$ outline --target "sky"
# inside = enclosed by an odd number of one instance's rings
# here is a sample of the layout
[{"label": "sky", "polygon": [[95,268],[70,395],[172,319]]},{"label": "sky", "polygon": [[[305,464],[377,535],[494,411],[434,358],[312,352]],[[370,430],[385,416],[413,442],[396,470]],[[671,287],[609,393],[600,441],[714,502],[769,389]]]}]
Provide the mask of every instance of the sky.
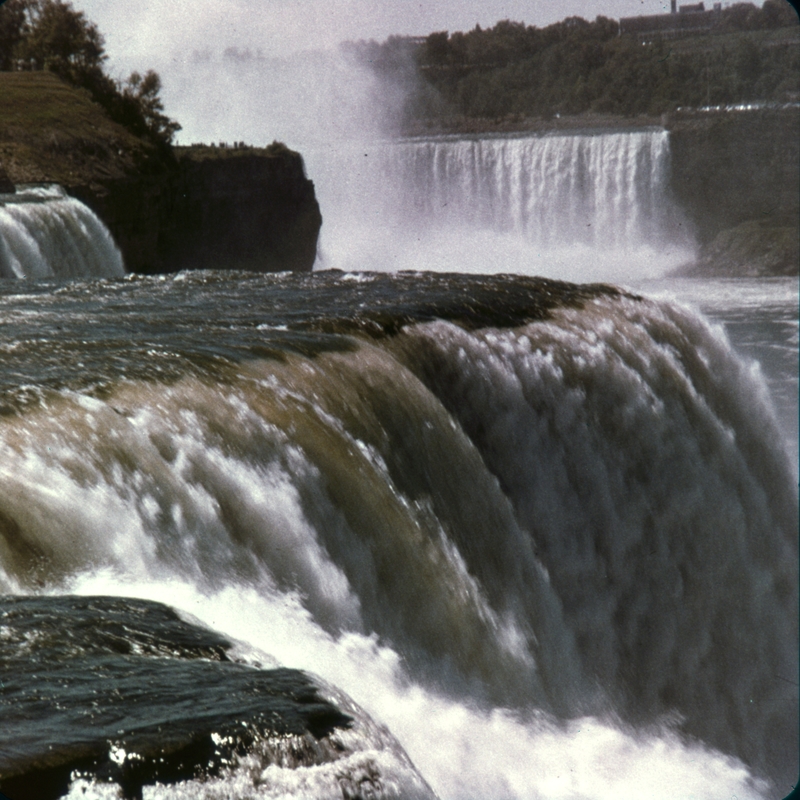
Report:
[{"label": "sky", "polygon": [[[384,40],[391,35],[424,35],[437,31],[469,31],[478,24],[485,28],[505,19],[542,27],[573,15],[592,20],[601,15],[613,18],[669,12],[670,0],[413,0],[136,0],[71,0],[95,24],[106,39],[107,71],[115,79],[124,79],[133,71],[157,70],[162,80],[162,97],[167,115],[181,123],[177,144],[242,141],[262,146],[276,139],[298,148],[313,142],[386,130],[386,121],[401,104],[401,98],[385,96],[385,87],[374,85],[374,78],[344,63],[335,46],[346,40]],[[327,53],[328,61],[319,61],[319,52]]]},{"label": "sky", "polygon": [[[294,56],[295,66],[310,51],[334,51],[342,41],[367,39],[382,41],[392,35],[424,35],[436,31],[468,31],[478,25],[490,27],[503,18],[541,27],[574,15],[593,20],[599,15],[613,17],[668,12],[670,0],[417,0],[139,0],[135,3],[118,0],[71,0],[96,25],[105,38],[108,74],[122,80],[133,71],[156,70],[162,78],[162,96],[167,114],[183,126],[176,142],[244,141],[262,145],[276,138],[298,145],[324,135],[335,135],[337,127],[374,127],[376,114],[364,110],[374,105],[375,91],[364,75],[334,74],[341,64],[275,71],[268,61]],[[257,56],[257,63],[230,57],[237,54]]]},{"label": "sky", "polygon": [[195,52],[222,50],[232,47],[260,51],[268,57],[308,48],[330,47],[344,40],[373,39],[380,41],[393,34],[424,35],[434,31],[467,31],[479,24],[487,28],[503,18],[541,27],[573,15],[593,20],[598,14],[614,18],[669,11],[669,0],[426,0],[250,0],[139,0],[135,3],[112,0],[73,0],[73,4],[95,23],[104,35],[111,73],[127,74],[134,69],[145,70],[152,67],[166,73],[170,63],[189,60]]}]

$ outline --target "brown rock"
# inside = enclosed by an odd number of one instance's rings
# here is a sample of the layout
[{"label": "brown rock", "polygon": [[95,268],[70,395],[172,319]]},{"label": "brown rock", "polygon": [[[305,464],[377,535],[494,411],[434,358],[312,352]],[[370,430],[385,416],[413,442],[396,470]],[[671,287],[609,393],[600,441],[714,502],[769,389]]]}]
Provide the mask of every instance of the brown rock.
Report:
[{"label": "brown rock", "polygon": [[15,186],[4,169],[2,165],[0,165],[0,194],[12,194],[16,192]]}]

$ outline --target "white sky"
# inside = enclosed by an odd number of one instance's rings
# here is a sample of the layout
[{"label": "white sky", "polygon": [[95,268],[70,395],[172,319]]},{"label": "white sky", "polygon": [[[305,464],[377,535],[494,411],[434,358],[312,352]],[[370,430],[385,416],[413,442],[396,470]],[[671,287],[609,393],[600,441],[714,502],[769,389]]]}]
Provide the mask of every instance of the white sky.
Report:
[{"label": "white sky", "polygon": [[135,3],[118,0],[73,0],[73,4],[96,24],[105,37],[112,73],[126,74],[133,69],[145,70],[152,67],[166,73],[169,61],[186,59],[193,51],[210,50],[218,52],[229,47],[262,51],[266,56],[283,55],[288,51],[333,45],[347,39],[384,39],[393,34],[423,35],[437,30],[466,31],[478,24],[487,28],[503,18],[541,27],[574,14],[592,20],[599,15],[615,17],[668,12],[670,0],[429,0],[423,3],[417,0],[139,0]]},{"label": "white sky", "polygon": [[[341,41],[365,39],[385,40],[389,35],[424,35],[436,31],[468,31],[478,24],[488,28],[503,18],[541,27],[574,15],[593,21],[599,14],[610,18],[669,12],[670,0],[426,0],[177,0],[71,0],[105,35],[109,75],[122,79],[134,71],[156,70],[162,78],[165,112],[183,126],[177,142],[242,141],[263,145],[277,138],[294,146],[339,135],[368,134],[397,98],[380,96],[368,75],[346,70],[332,56],[325,64],[307,54],[309,50],[333,50]],[[230,48],[262,56],[254,62],[222,56]],[[300,52],[304,55],[287,60],[285,56]]]}]

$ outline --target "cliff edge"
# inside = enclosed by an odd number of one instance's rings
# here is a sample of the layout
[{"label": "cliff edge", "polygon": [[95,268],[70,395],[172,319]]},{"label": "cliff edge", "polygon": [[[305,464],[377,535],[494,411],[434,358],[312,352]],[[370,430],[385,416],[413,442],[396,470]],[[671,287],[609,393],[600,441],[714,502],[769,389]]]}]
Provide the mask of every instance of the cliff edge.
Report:
[{"label": "cliff edge", "polygon": [[122,251],[127,271],[147,274],[206,268],[241,269],[263,272],[290,270],[310,271],[314,264],[321,217],[312,182],[306,177],[301,155],[279,144],[262,149],[166,148],[141,140],[111,120],[85,91],[73,88],[49,72],[0,73],[0,171],[12,184],[57,183],[92,209],[104,222]]}]

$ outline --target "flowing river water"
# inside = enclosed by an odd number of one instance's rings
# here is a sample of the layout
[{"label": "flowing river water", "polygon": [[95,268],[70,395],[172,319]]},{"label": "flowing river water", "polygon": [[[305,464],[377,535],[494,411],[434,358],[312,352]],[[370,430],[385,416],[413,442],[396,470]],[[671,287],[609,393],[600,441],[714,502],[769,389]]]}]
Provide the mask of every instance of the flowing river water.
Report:
[{"label": "flowing river water", "polygon": [[[492,191],[502,205],[471,221],[465,269],[432,272],[458,224],[419,225],[416,245],[394,206],[360,222],[346,259],[347,229],[333,225],[344,200],[327,216],[319,266],[344,266],[363,258],[363,269],[275,275],[207,271],[156,277],[121,275],[113,250],[103,277],[90,265],[81,279],[40,267],[46,247],[31,216],[72,214],[50,188],[25,207],[6,200],[0,318],[0,710],[0,788],[15,800],[13,779],[49,769],[50,797],[247,798],[288,797],[595,798],[768,798],[785,796],[798,771],[797,279],[674,281],[653,276],[656,241],[677,225],[657,182],[667,143],[656,131],[636,138],[555,143],[536,169],[564,183],[558,213],[502,172],[515,158],[535,164],[542,142],[503,144],[413,143],[379,167],[423,174],[431,184],[401,213],[435,220],[456,179],[441,170],[459,153],[461,183],[481,186],[446,202],[463,222],[467,196]],[[632,259],[611,286],[530,277],[578,250],[607,260]],[[475,244],[513,235],[533,262]],[[571,245],[568,234],[577,219],[601,220],[606,229]],[[93,226],[62,223],[58,241],[93,242]],[[582,210],[560,228],[571,191]],[[610,157],[619,171],[591,181]]]}]

